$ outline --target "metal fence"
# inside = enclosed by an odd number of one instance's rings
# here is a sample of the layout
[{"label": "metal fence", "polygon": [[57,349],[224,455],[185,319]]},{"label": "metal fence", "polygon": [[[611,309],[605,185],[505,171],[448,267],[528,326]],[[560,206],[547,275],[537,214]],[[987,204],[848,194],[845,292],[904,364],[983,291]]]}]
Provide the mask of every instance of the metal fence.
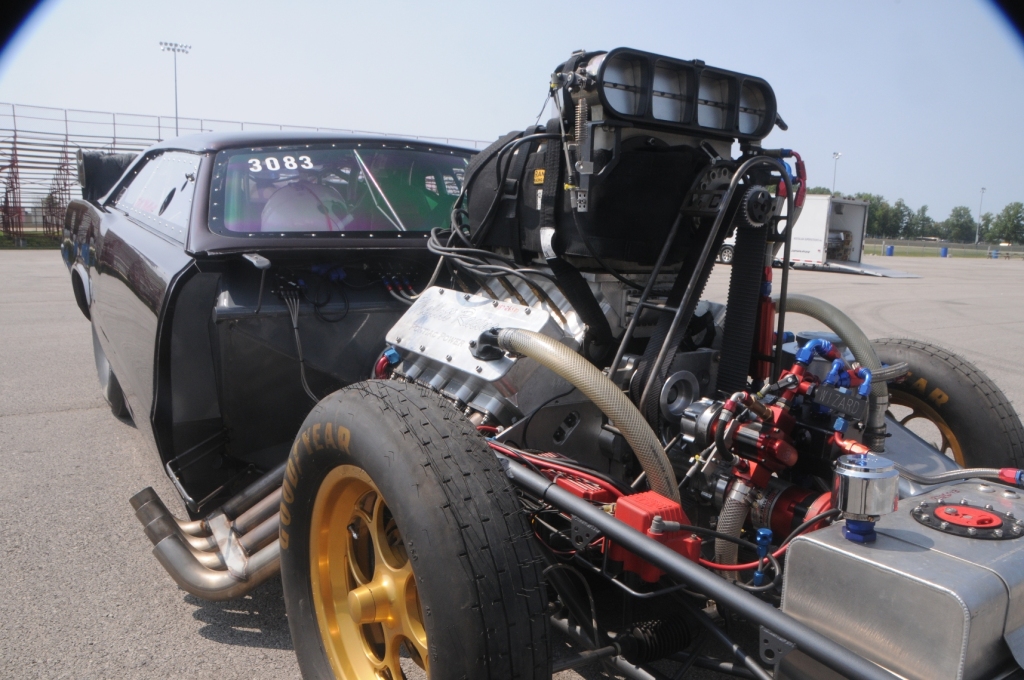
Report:
[{"label": "metal fence", "polygon": [[[2,232],[17,237],[27,232],[40,232],[55,237],[60,234],[65,210],[72,197],[81,195],[74,158],[78,149],[128,153],[137,153],[166,138],[175,136],[175,117],[92,111],[0,103],[0,175]],[[407,138],[483,149],[489,142],[459,138],[393,134],[341,128],[302,126],[178,117],[177,124],[178,135],[209,132],[275,130],[288,131],[319,131],[353,134],[372,134]]]}]

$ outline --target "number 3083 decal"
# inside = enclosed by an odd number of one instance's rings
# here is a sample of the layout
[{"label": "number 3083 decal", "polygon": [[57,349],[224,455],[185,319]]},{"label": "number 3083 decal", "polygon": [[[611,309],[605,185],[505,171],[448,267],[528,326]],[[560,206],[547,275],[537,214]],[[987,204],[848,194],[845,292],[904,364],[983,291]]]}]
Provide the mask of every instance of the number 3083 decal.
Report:
[{"label": "number 3083 decal", "polygon": [[303,169],[314,169],[310,156],[298,156],[298,164],[296,158],[291,156],[284,156],[280,163],[276,157],[267,157],[263,160],[256,158],[249,159],[250,171],[255,173],[265,170],[275,171],[280,170],[282,162],[286,169],[296,169],[300,167]]}]

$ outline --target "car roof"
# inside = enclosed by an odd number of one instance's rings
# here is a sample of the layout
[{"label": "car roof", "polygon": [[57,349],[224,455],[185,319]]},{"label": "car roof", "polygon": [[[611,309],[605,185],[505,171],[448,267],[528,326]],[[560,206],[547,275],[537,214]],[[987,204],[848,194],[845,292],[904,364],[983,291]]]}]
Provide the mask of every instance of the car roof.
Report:
[{"label": "car roof", "polygon": [[303,143],[350,142],[371,141],[397,143],[407,143],[421,147],[426,146],[439,147],[473,153],[477,153],[477,149],[442,142],[435,138],[429,140],[385,135],[363,134],[349,134],[326,132],[302,131],[241,131],[237,132],[215,132],[181,136],[165,140],[151,147],[150,150],[163,149],[182,150],[201,153],[218,151],[226,149],[279,144],[288,145]]}]

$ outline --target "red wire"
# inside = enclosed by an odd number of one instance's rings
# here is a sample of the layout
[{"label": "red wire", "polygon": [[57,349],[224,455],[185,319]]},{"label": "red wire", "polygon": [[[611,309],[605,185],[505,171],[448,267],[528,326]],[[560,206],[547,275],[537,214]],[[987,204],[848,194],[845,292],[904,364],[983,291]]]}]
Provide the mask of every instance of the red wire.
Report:
[{"label": "red wire", "polygon": [[484,432],[488,432],[493,434],[497,434],[500,430],[494,426],[483,425],[479,425],[475,428],[479,431]]},{"label": "red wire", "polygon": [[[698,560],[701,565],[712,569],[724,571],[739,571],[758,568],[759,562],[741,564],[721,564],[712,562],[702,558]],[[771,554],[777,559],[783,555],[788,548],[788,544]]]},{"label": "red wire", "polygon": [[604,480],[573,468],[566,466],[560,465],[540,456],[534,456],[527,454],[521,454],[502,447],[497,442],[487,442],[491,447],[513,457],[528,459],[532,463],[538,467],[556,470],[568,476],[581,478],[591,482],[612,493],[618,498],[624,495],[621,491]]}]

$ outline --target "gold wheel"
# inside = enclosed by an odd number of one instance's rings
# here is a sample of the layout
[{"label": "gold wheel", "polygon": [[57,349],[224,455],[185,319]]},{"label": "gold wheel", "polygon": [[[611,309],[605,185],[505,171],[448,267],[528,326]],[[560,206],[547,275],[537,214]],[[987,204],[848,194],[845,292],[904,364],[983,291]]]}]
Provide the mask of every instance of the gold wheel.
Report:
[{"label": "gold wheel", "polygon": [[344,465],[331,470],[321,484],[314,503],[310,535],[310,564],[313,601],[324,646],[335,676],[347,680],[403,680],[400,657],[406,656],[429,674],[426,634],[415,579],[399,529],[383,497],[366,472],[356,466]]},{"label": "gold wheel", "polygon": [[[900,390],[891,390],[889,415],[918,435],[933,445],[945,455],[951,458],[962,467],[966,466],[963,449],[950,427],[938,412],[930,405],[916,396]],[[891,407],[897,407],[895,412]]]}]

